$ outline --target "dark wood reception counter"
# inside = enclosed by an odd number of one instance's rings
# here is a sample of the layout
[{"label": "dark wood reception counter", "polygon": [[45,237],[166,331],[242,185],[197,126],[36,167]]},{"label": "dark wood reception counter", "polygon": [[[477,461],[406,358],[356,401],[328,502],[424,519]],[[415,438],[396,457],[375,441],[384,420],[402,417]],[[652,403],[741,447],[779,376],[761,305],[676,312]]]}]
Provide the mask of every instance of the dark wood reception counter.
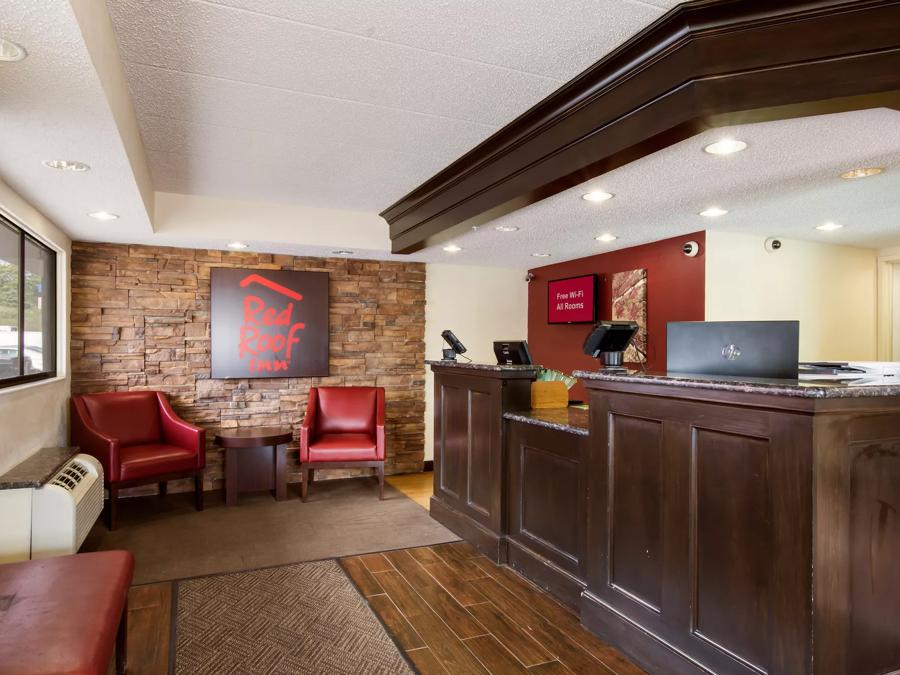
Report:
[{"label": "dark wood reception counter", "polygon": [[[432,514],[497,561],[508,563],[576,610],[585,626],[619,648],[650,671],[662,673],[885,674],[900,667],[900,385],[856,386],[845,383],[810,384],[785,381],[579,373],[589,391],[590,415],[578,410],[529,411],[527,390],[534,371],[482,371],[477,376],[454,366],[436,366],[435,494]],[[479,392],[504,391],[489,408]],[[502,445],[499,454],[480,430]]]}]

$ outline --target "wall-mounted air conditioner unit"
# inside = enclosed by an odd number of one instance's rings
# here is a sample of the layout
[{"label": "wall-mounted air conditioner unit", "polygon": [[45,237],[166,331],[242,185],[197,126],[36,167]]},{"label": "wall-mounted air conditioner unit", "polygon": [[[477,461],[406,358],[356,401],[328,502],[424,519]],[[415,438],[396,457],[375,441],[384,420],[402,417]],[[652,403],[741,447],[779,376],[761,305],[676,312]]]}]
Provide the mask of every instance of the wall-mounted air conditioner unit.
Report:
[{"label": "wall-mounted air conditioner unit", "polygon": [[65,464],[42,487],[0,491],[0,500],[5,522],[0,523],[0,563],[76,553],[102,511],[104,496],[102,465],[94,458],[85,454],[77,454]]}]

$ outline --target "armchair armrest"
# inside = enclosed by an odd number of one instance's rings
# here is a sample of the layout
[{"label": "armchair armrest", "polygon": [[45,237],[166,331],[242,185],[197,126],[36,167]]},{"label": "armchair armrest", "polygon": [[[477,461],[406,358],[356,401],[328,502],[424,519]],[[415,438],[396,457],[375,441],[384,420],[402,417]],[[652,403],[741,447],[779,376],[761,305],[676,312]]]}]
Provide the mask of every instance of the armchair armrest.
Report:
[{"label": "armchair armrest", "polygon": [[376,388],[376,456],[378,460],[383,460],[385,456],[385,390],[381,387]]},{"label": "armchair armrest", "polygon": [[71,397],[71,443],[83,452],[96,458],[102,465],[106,482],[119,480],[119,439],[105,435],[95,428],[92,423],[83,402],[77,397]]},{"label": "armchair armrest", "polygon": [[317,388],[311,387],[309,393],[307,407],[300,429],[299,458],[300,462],[307,462],[309,457],[309,445],[314,440],[316,427],[318,404],[318,393]]},{"label": "armchair armrest", "polygon": [[174,411],[163,393],[156,392],[160,410],[160,415],[163,437],[166,442],[172,445],[197,452],[197,468],[204,469],[206,458],[206,431],[181,419]]}]

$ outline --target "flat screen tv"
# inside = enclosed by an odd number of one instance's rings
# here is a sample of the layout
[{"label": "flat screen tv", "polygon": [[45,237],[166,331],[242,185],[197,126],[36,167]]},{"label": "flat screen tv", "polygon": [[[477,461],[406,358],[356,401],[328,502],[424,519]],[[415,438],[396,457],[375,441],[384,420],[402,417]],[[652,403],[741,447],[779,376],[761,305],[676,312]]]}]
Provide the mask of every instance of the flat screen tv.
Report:
[{"label": "flat screen tv", "polygon": [[590,274],[579,276],[548,281],[548,324],[556,324],[594,323],[597,319],[598,287],[598,278],[596,274]]}]

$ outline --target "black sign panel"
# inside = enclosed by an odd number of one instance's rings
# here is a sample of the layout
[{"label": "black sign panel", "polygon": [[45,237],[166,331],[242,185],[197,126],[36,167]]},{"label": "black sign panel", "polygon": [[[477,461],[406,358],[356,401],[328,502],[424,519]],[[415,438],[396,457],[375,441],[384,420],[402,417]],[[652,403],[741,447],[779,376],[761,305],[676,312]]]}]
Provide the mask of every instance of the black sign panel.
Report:
[{"label": "black sign panel", "polygon": [[328,272],[281,271],[246,269],[212,268],[211,276],[211,377],[216,378],[258,378],[327,376],[329,331],[328,302]]}]

